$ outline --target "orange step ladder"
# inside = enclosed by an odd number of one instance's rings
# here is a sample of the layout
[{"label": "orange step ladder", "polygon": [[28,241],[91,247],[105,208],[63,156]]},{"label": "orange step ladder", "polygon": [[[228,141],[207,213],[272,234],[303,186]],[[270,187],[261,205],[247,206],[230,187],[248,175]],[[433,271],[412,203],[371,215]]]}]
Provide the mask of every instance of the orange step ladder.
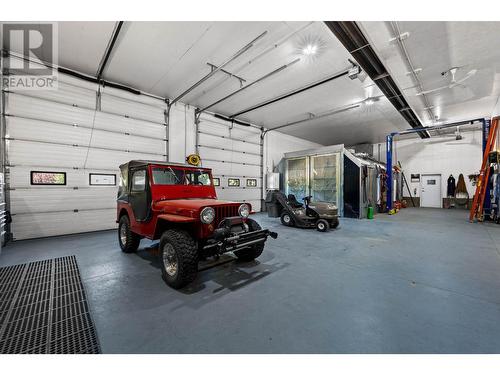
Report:
[{"label": "orange step ladder", "polygon": [[472,223],[476,218],[479,222],[483,220],[483,208],[485,196],[487,193],[487,187],[489,179],[490,170],[489,155],[495,143],[497,134],[498,122],[499,118],[495,116],[492,121],[483,157],[482,165],[476,186],[473,202],[470,213],[469,220]]}]

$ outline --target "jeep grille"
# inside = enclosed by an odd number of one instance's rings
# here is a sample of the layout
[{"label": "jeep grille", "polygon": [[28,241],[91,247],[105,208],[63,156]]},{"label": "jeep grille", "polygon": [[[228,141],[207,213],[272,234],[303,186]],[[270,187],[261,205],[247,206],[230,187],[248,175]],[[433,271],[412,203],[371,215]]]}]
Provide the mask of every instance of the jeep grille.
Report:
[{"label": "jeep grille", "polygon": [[215,218],[214,222],[216,223],[217,227],[223,219],[227,217],[230,217],[239,216],[238,211],[238,205],[227,205],[223,206],[216,206],[214,207],[215,211]]}]

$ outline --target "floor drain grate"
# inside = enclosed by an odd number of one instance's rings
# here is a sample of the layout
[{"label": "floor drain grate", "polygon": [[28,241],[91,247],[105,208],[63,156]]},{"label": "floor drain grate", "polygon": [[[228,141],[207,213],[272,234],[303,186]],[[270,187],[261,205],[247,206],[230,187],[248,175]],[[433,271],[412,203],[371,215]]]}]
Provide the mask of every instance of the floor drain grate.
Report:
[{"label": "floor drain grate", "polygon": [[100,353],[100,348],[88,305],[75,256],[59,258],[0,268],[0,354],[34,353],[61,354],[77,354],[82,353],[95,354]]}]

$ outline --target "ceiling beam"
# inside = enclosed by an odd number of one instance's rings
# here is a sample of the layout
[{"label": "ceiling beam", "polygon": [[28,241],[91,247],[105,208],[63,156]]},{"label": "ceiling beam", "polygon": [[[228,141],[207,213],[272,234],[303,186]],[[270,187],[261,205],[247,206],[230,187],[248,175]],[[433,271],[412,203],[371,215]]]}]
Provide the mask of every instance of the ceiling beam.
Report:
[{"label": "ceiling beam", "polygon": [[[411,108],[403,94],[367,39],[355,21],[323,21],[326,25],[354,58],[361,67],[375,83],[396,109],[412,128],[422,128],[424,127],[414,110]],[[417,132],[421,138],[430,138],[430,134],[425,130]]]},{"label": "ceiling beam", "polygon": [[118,21],[115,25],[111,38],[108,44],[104,55],[99,65],[97,72],[97,78],[99,81],[102,77],[105,69],[110,57],[116,42],[121,29],[123,25],[124,21]]},{"label": "ceiling beam", "polygon": [[317,115],[313,115],[305,119],[299,120],[281,125],[271,128],[269,128],[262,133],[261,138],[263,138],[268,132],[273,131],[284,128],[316,120],[327,117],[354,109],[358,108],[362,105],[362,101],[354,104],[330,110],[322,114]]},{"label": "ceiling beam", "polygon": [[201,113],[226,100],[241,92],[266,79],[278,73],[300,61],[300,57],[291,62],[284,65],[270,72],[250,83],[234,91],[220,99],[200,109],[196,109],[196,113]]},{"label": "ceiling beam", "polygon": [[345,70],[323,79],[312,83],[297,89],[291,91],[274,98],[265,101],[255,105],[247,108],[229,116],[229,118],[233,118],[241,115],[261,108],[275,103],[316,87],[339,78],[348,75],[349,69]]},{"label": "ceiling beam", "polygon": [[238,51],[232,56],[222,64],[216,68],[211,70],[211,72],[206,75],[179,95],[170,101],[170,105],[174,104],[182,98],[200,85],[204,82],[223,69],[224,67],[237,58],[254,46],[256,42],[266,35],[268,31],[265,31],[262,33]]}]

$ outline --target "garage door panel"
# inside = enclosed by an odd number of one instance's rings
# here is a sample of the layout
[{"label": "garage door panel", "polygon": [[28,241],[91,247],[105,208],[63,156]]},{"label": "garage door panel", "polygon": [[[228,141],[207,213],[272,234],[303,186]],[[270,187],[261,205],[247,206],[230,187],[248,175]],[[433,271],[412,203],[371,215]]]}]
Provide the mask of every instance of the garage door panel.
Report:
[{"label": "garage door panel", "polygon": [[[165,156],[156,154],[149,153],[127,152],[121,152],[104,150],[94,149],[92,153],[90,153],[86,164],[86,168],[103,169],[116,169],[122,164],[135,159],[150,160],[148,159],[157,160],[165,160]],[[83,161],[82,164],[83,167]]]},{"label": "garage door panel", "polygon": [[87,109],[69,106],[65,104],[55,103],[47,100],[11,93],[7,95],[6,106],[6,114],[18,117],[71,125],[79,125],[85,128],[91,128],[112,131],[119,133],[127,133],[155,138],[161,141],[165,139],[167,133],[165,125],[129,118],[123,116]]},{"label": "garage door panel", "polygon": [[[66,173],[66,180],[67,184],[66,187],[81,187],[85,188],[91,186],[89,182],[90,176],[91,173],[102,174],[114,174],[115,176],[116,186],[119,182],[119,168],[113,168],[108,170],[98,169],[84,169],[63,168],[59,167],[55,168],[49,168],[51,169],[46,168],[46,171],[57,172],[62,172]],[[28,188],[31,186],[30,181],[30,172],[34,170],[40,170],[40,168],[27,166],[11,166],[9,169],[10,188]],[[62,186],[54,186],[44,185],[43,188],[50,189],[58,189]],[[97,188],[103,188],[106,186],[100,186]],[[98,189],[96,192],[99,193]]]},{"label": "garage door panel", "polygon": [[59,81],[57,90],[33,90],[29,91],[12,89],[11,91],[18,94],[26,95],[30,97],[53,101],[58,103],[77,106],[78,107],[90,109],[94,109],[96,105],[97,86],[92,90],[71,85],[61,81]]},{"label": "garage door panel", "polygon": [[95,128],[105,130],[113,131],[119,133],[128,133],[132,135],[139,135],[154,138],[158,141],[166,140],[165,139],[168,133],[166,125],[134,119],[102,112],[97,112],[95,122]]},{"label": "garage door panel", "polygon": [[260,166],[240,165],[229,163],[214,161],[203,160],[203,166],[209,168],[213,169],[213,175],[217,177],[222,175],[227,176],[247,176],[251,177],[260,178]]},{"label": "garage door panel", "polygon": [[51,236],[111,229],[116,228],[116,209],[103,209],[101,210],[94,210],[74,212],[54,213],[35,213],[23,215],[14,215],[11,226],[14,239],[18,240]]},{"label": "garage door panel", "polygon": [[253,128],[247,128],[245,129],[241,127],[236,127],[235,125],[231,131],[231,137],[236,139],[240,139],[244,140],[248,142],[251,142],[259,144],[260,142],[260,130]]},{"label": "garage door panel", "polygon": [[242,141],[238,141],[232,140],[218,136],[211,135],[203,133],[200,133],[198,138],[199,146],[216,147],[216,148],[232,150],[238,151],[241,153],[245,152],[246,153],[260,155],[260,145],[255,144]]},{"label": "garage door panel", "polygon": [[[11,190],[10,195],[11,205],[13,214],[22,214],[60,211],[81,210],[109,208],[113,209],[117,194],[117,187],[97,187],[74,189],[62,187],[58,187],[48,188],[39,186],[32,189],[27,189]],[[39,198],[43,195],[43,199]]]},{"label": "garage door panel", "polygon": [[47,121],[70,124],[80,124],[88,126],[92,126],[94,111],[53,102],[46,100],[13,93],[9,93],[6,97],[6,113],[10,115]]},{"label": "garage door panel", "polygon": [[6,141],[8,147],[9,161],[10,165],[32,165],[36,163],[37,166],[44,166],[77,167],[82,168],[86,154],[86,150],[81,147],[76,147],[61,145],[47,144],[36,142],[13,140]]},{"label": "garage door panel", "polygon": [[228,126],[211,120],[207,120],[203,118],[203,114],[201,118],[200,117],[200,122],[198,126],[198,130],[204,133],[206,133],[219,136],[220,137],[229,137],[229,134],[230,135]]},{"label": "garage door panel", "polygon": [[17,117],[7,117],[7,137],[24,140],[62,143],[87,147],[90,143],[90,147],[108,148],[125,151],[130,148],[140,151],[161,154],[165,153],[165,148],[164,143],[152,138],[129,135],[122,133],[112,133],[94,128],[94,130],[80,127],[21,118]]},{"label": "garage door panel", "polygon": [[156,106],[135,102],[125,99],[103,93],[101,100],[101,110],[110,113],[128,116],[132,118],[139,119],[161,124],[165,122],[165,114],[166,104],[159,101],[161,106]]},{"label": "garage door panel", "polygon": [[93,149],[87,154],[87,147],[76,147],[64,145],[46,144],[37,142],[13,140],[7,140],[10,165],[30,165],[36,162],[38,166],[56,166],[72,168],[115,169],[120,165],[133,159],[146,159],[165,160],[164,154],[159,154]]},{"label": "garage door panel", "polygon": [[92,138],[91,147],[110,148],[118,150],[130,150],[130,149],[141,152],[163,156],[166,152],[165,143],[164,143],[154,139],[122,134],[112,134],[99,130],[95,130]]},{"label": "garage door panel", "polygon": [[17,117],[7,117],[6,120],[8,137],[17,139],[26,140],[50,142],[58,141],[72,144],[88,144],[90,139],[91,129],[58,124],[42,121],[28,119]]},{"label": "garage door panel", "polygon": [[217,189],[217,195],[218,199],[239,202],[246,203],[250,203],[253,211],[257,212],[261,212],[261,206],[260,193],[257,194],[257,197],[254,197],[254,199],[250,196],[245,192],[243,193],[240,191],[235,190],[229,191],[231,189]]},{"label": "garage door panel", "polygon": [[217,160],[224,161],[228,163],[233,162],[239,164],[254,164],[260,166],[261,157],[257,155],[245,154],[238,152],[234,152],[230,150],[226,150],[214,149],[206,147],[202,147],[203,157],[208,160]]},{"label": "garage door panel", "polygon": [[250,200],[256,200],[260,199],[260,190],[254,188],[250,189],[223,188],[225,189],[217,189],[217,193],[219,197],[223,197],[226,199],[237,201]]},{"label": "garage door panel", "polygon": [[[244,188],[249,190],[252,189],[256,189],[261,187],[261,179],[257,178],[248,177],[234,176],[235,177],[227,176],[229,177],[225,176],[223,177],[219,177],[220,179],[221,187],[226,188],[230,190],[238,189],[237,187],[230,187],[228,181],[231,178],[238,178],[240,181],[240,185],[239,190]],[[252,186],[247,186],[247,180],[250,180],[248,179],[256,180],[257,184],[257,186],[256,187]]]}]

